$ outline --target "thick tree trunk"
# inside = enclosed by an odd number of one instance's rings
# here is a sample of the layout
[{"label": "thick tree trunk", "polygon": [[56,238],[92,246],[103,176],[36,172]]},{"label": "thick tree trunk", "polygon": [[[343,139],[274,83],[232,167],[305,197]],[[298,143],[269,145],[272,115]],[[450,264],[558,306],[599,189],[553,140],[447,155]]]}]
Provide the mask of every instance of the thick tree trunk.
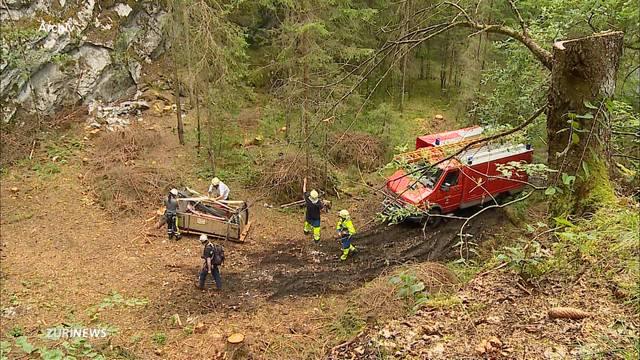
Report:
[{"label": "thick tree trunk", "polygon": [[589,211],[616,199],[609,179],[607,158],[603,141],[608,138],[610,130],[604,124],[604,114],[607,110],[604,101],[614,95],[619,59],[622,49],[623,35],[620,31],[598,34],[583,38],[555,43],[553,47],[553,57],[547,126],[548,136],[548,162],[550,167],[559,170],[557,180],[562,179],[562,172],[576,177],[575,183],[561,194],[557,200],[552,202],[552,211],[555,215],[570,212],[578,213]]}]

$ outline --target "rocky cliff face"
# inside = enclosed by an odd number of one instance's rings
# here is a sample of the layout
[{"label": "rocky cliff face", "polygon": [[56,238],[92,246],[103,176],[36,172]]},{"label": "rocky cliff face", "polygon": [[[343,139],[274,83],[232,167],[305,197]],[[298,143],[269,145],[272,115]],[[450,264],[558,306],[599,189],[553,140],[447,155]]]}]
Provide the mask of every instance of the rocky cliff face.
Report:
[{"label": "rocky cliff face", "polygon": [[164,48],[163,29],[168,14],[154,1],[37,0],[8,0],[0,2],[0,19],[2,23],[2,59],[0,63],[0,102],[3,122],[10,122],[17,112],[38,112],[42,114],[51,114],[65,104],[87,103],[92,100],[107,102],[135,95],[143,66],[160,56]]}]

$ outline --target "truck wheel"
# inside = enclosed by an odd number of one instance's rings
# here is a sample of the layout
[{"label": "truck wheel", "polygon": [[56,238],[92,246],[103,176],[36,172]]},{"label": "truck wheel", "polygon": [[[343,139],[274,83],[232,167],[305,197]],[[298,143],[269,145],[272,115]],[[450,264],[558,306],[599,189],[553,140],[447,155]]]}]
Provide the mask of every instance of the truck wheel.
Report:
[{"label": "truck wheel", "polygon": [[495,199],[494,203],[497,205],[501,205],[509,201],[510,197],[510,194],[505,192],[506,193],[501,193],[496,196]]},{"label": "truck wheel", "polygon": [[[426,217],[426,221],[427,225],[431,226],[435,226],[439,224],[443,221],[443,218],[439,216],[433,216],[427,215]],[[441,215],[441,210],[437,208],[436,208],[429,210],[429,214],[437,215]]]}]

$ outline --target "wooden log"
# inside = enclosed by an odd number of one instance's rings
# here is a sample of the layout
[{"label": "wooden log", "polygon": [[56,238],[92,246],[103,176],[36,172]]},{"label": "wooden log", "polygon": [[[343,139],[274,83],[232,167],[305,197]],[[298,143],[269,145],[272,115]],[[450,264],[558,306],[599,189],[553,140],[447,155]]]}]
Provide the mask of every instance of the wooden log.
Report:
[{"label": "wooden log", "polygon": [[300,200],[289,203],[284,204],[280,205],[280,208],[285,208],[297,205],[301,205],[305,203],[305,202],[304,198],[303,200]]}]

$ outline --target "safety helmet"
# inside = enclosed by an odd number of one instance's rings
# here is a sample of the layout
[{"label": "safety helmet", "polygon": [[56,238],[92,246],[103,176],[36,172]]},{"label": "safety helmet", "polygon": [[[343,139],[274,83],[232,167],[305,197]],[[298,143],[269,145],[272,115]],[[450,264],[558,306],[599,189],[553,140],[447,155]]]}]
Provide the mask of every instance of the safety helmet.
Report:
[{"label": "safety helmet", "polygon": [[176,188],[172,188],[170,191],[171,194],[175,196],[178,196],[178,190]]},{"label": "safety helmet", "polygon": [[315,190],[311,190],[309,194],[309,197],[311,201],[315,203],[316,201],[317,203],[319,195],[318,192]]},{"label": "safety helmet", "polygon": [[211,184],[214,186],[218,186],[220,182],[219,178],[215,177],[211,180]]},{"label": "safety helmet", "polygon": [[344,219],[348,218],[350,215],[348,211],[349,210],[344,209],[339,211],[339,216]]},{"label": "safety helmet", "polygon": [[202,234],[201,236],[200,234],[200,241],[203,243],[209,240],[208,239],[208,238],[206,234]]}]

